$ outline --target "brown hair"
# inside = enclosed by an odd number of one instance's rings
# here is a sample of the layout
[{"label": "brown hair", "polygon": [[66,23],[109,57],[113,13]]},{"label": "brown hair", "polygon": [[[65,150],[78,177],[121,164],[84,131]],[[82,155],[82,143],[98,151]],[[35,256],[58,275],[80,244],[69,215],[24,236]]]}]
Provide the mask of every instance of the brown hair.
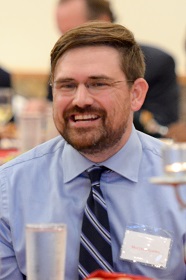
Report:
[{"label": "brown hair", "polygon": [[107,15],[111,22],[113,22],[115,21],[115,16],[112,10],[111,9],[109,1],[105,0],[86,0],[87,7],[88,13],[88,20],[97,20],[103,15]]},{"label": "brown hair", "polygon": [[144,77],[145,67],[144,59],[143,54],[131,31],[121,25],[108,22],[90,22],[70,30],[60,37],[54,46],[51,52],[51,81],[53,81],[53,77],[57,61],[63,54],[69,50],[80,47],[91,46],[110,46],[114,48],[119,52],[121,59],[120,65],[122,70],[126,76],[127,80],[135,81],[138,77]]}]

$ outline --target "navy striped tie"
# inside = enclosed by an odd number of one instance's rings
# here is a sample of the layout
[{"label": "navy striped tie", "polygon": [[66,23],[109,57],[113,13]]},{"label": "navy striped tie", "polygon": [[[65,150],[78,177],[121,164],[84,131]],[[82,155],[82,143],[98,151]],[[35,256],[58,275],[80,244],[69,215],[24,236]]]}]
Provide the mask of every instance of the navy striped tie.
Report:
[{"label": "navy striped tie", "polygon": [[102,166],[93,166],[87,170],[91,183],[91,189],[86,205],[83,220],[82,228],[80,245],[79,268],[79,279],[83,279],[89,275],[92,272],[98,269],[111,272],[113,271],[113,266],[111,246],[110,228],[109,224],[107,211],[106,204],[101,191],[100,186],[100,178],[103,171],[109,170]]}]

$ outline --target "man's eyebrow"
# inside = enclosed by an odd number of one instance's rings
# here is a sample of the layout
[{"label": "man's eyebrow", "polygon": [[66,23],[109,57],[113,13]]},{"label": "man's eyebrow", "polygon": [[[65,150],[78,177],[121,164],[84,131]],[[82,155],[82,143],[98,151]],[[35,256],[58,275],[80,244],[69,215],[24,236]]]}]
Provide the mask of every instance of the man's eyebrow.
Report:
[{"label": "man's eyebrow", "polygon": [[97,76],[90,76],[88,79],[96,80],[101,79],[106,80],[110,80],[112,79],[107,76],[103,75],[99,75]]},{"label": "man's eyebrow", "polygon": [[54,80],[54,83],[69,82],[75,81],[74,82],[76,81],[72,78],[60,78],[56,80]]},{"label": "man's eyebrow", "polygon": [[[87,77],[87,80],[104,80],[111,81],[112,79],[107,76],[103,75],[97,75],[99,76],[94,75],[92,76]],[[67,77],[61,78],[63,77],[59,78],[55,80],[54,81],[55,85],[56,83],[59,84],[57,83],[68,82],[78,82],[73,78]]]}]

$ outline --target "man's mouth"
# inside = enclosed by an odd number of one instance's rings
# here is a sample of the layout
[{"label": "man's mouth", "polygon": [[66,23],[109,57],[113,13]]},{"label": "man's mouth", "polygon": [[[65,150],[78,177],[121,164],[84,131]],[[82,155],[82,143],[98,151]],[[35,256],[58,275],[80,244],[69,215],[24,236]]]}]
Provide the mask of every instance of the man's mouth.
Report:
[{"label": "man's mouth", "polygon": [[93,114],[83,114],[85,115],[81,114],[75,114],[77,115],[72,115],[70,118],[71,120],[75,122],[84,121],[93,121],[99,119],[97,118],[101,118],[97,115]]}]

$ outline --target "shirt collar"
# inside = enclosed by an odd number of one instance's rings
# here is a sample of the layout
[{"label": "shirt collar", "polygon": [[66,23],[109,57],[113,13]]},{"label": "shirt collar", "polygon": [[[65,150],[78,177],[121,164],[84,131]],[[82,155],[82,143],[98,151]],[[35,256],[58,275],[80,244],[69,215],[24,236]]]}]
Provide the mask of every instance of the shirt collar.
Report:
[{"label": "shirt collar", "polygon": [[[132,132],[127,142],[122,149],[117,152],[117,153],[107,160],[100,164],[107,167],[113,171],[130,180],[136,182],[138,181],[138,177],[139,169],[142,153],[142,146],[139,138],[137,132],[133,126]],[[67,182],[73,179],[82,173],[87,169],[94,164],[94,163],[86,158],[82,155],[70,145],[67,143],[65,143],[64,151],[62,160],[64,176],[64,182]]]}]

